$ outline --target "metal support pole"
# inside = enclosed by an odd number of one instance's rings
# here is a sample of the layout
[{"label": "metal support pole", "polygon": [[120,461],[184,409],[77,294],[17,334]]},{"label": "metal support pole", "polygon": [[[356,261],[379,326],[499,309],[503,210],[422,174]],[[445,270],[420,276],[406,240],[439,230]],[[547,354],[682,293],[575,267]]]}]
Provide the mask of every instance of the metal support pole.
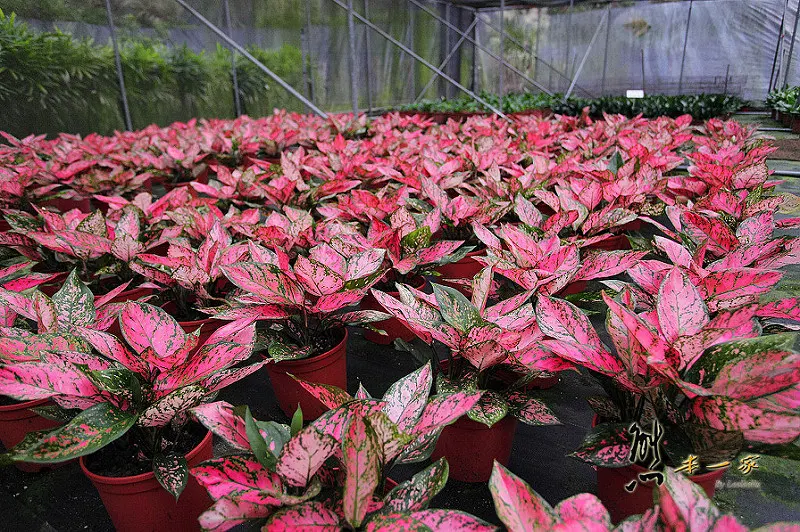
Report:
[{"label": "metal support pole", "polygon": [[305,35],[307,51],[306,52],[306,61],[304,64],[304,68],[307,73],[308,87],[308,97],[310,101],[314,102],[315,92],[315,84],[314,75],[311,66],[312,61],[311,56],[311,7],[309,1],[304,1],[305,15]]},{"label": "metal support pole", "polygon": [[[365,27],[365,69],[366,83],[367,105],[368,112],[372,111],[373,104],[372,99],[371,74],[371,51],[370,34],[369,30]],[[369,0],[363,0],[364,4],[364,16],[369,19]]]},{"label": "metal support pole", "polygon": [[358,94],[356,76],[356,54],[355,31],[354,19],[353,0],[348,0],[347,5],[348,45],[350,92],[353,113],[357,115],[359,111],[358,100]]},{"label": "metal support pole", "polygon": [[117,41],[116,34],[111,7],[110,0],[105,0],[108,24],[111,37],[120,92],[121,101],[125,125],[125,129],[129,131],[133,129],[124,78],[122,69],[121,58]]},{"label": "metal support pole", "polygon": [[777,80],[780,76],[775,76],[776,67],[781,50],[784,37],[785,20],[788,7],[789,0],[785,0],[781,22],[779,29],[777,42],[769,81],[768,92],[773,91],[773,83],[777,89]]},{"label": "metal support pole", "polygon": [[606,81],[607,70],[608,60],[608,50],[610,33],[611,19],[611,3],[609,3],[607,7],[607,21],[604,52],[603,61],[602,80],[601,85],[601,96],[605,95]]},{"label": "metal support pole", "polygon": [[[415,6],[408,5],[409,11],[410,43],[409,47],[413,49],[415,46],[416,13]],[[416,65],[412,60],[410,70],[410,78],[411,95],[416,94],[416,84],[417,80],[416,73]]]},{"label": "metal support pole", "polygon": [[540,38],[541,26],[541,13],[542,11],[540,7],[537,11],[537,25],[535,39],[535,45],[533,57],[533,79],[536,79],[538,71],[538,54]]},{"label": "metal support pole", "polygon": [[800,17],[800,0],[798,6],[795,12],[795,17],[790,44],[788,56],[786,64],[786,68],[784,76],[784,86],[788,85],[787,84],[789,73],[792,60],[795,43],[795,39],[798,27],[798,20]]},{"label": "metal support pole", "polygon": [[[486,53],[495,60],[500,61],[502,65],[509,69],[532,85],[538,88],[549,95],[553,93],[545,87],[529,77],[518,69],[505,61],[490,49],[480,44],[467,35],[466,40],[472,43],[480,50]],[[424,6],[417,0],[407,0],[411,3],[415,5],[439,22],[451,28],[459,35],[465,35],[465,33]],[[480,21],[486,23],[485,19]]]},{"label": "metal support pole", "polygon": [[[478,52],[476,46],[473,44],[471,48],[472,55],[471,74],[471,90],[478,92]],[[477,42],[478,35],[477,32],[477,25],[479,20],[477,13],[473,13],[472,36],[473,40]]]},{"label": "metal support pole", "polygon": [[[466,34],[473,29],[479,19],[475,18],[466,31],[465,34],[461,36],[454,46],[443,60],[439,66],[439,70],[443,70],[454,54],[455,54],[466,38]],[[433,75],[414,101],[414,103],[418,103],[433,84],[439,76],[435,73]]]},{"label": "metal support pole", "polygon": [[574,0],[570,0],[568,12],[567,27],[567,43],[566,41],[564,64],[565,72],[568,76],[571,73],[569,69],[569,59],[571,52],[571,46],[573,14]]},{"label": "metal support pole", "polygon": [[641,61],[642,83],[642,90],[644,93],[646,84],[645,81],[645,66],[644,51],[645,50],[641,49]]},{"label": "metal support pole", "polygon": [[724,94],[727,95],[728,83],[729,78],[730,64],[728,64],[726,68],[726,72],[724,86]]},{"label": "metal support pole", "polygon": [[[391,43],[399,48],[419,62],[431,70],[469,96],[505,120],[511,123],[511,119],[506,116],[503,112],[496,108],[472,91],[465,87],[415,52],[399,41],[382,29],[356,12],[353,12],[353,16],[372,29]],[[340,0],[330,0],[343,9],[347,9],[347,4]]]},{"label": "metal support pole", "polygon": [[[569,81],[572,79],[568,77],[552,65],[555,59],[551,53],[547,62],[541,59],[528,47],[510,35],[506,34],[506,40],[512,43],[521,50],[532,56],[539,61],[550,70],[549,77],[551,81],[547,84],[552,87],[552,73],[554,72],[561,78]],[[492,24],[489,20],[482,18],[481,23],[498,32],[498,28]],[[577,84],[576,88],[581,90],[587,95],[591,97],[593,96],[589,91]],[[538,89],[539,88],[551,96],[553,92],[537,84]],[[490,53],[485,47],[480,47],[481,50]],[[513,65],[506,65],[510,68],[514,71]],[[532,81],[525,76],[524,79]]]},{"label": "metal support pole", "polygon": [[499,69],[498,85],[499,89],[497,94],[502,98],[505,93],[504,88],[504,73],[503,63],[505,63],[504,53],[505,37],[505,29],[504,31],[505,24],[504,20],[505,4],[505,0],[500,0],[500,24],[499,54],[501,63]]},{"label": "metal support pole", "polygon": [[686,24],[683,47],[681,62],[680,72],[679,77],[678,94],[682,94],[684,71],[686,54],[688,39],[690,28],[691,17],[693,4],[693,0],[690,0],[689,4]]},{"label": "metal support pole", "polygon": [[[241,116],[242,110],[240,92],[238,82],[238,77],[236,65],[236,52],[232,50],[231,53],[231,68],[234,103],[234,108],[236,117]],[[227,34],[232,38],[233,37],[232,28],[229,5],[229,0],[223,0],[223,5],[224,17],[226,25]],[[306,63],[304,59],[302,63]]]},{"label": "metal support pole", "polygon": [[602,20],[598,25],[577,69],[574,77],[564,97],[565,102],[571,94],[578,79],[595,42],[604,23],[608,18],[608,11],[606,11]]},{"label": "metal support pole", "polygon": [[323,118],[327,118],[327,114],[316,106],[280,77],[273,72],[234,40],[228,36],[219,28],[208,20],[201,14],[184,0],[174,0],[192,14],[196,18],[213,32],[228,45],[254,64],[261,70],[293,96],[304,104],[315,113]]}]

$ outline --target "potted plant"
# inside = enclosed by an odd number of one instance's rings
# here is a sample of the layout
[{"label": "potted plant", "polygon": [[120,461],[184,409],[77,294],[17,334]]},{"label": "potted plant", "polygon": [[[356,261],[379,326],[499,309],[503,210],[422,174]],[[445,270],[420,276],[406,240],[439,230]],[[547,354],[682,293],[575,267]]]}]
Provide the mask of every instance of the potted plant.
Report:
[{"label": "potted plant", "polygon": [[573,456],[597,466],[599,493],[615,521],[650,507],[652,486],[640,483],[631,494],[624,487],[646,471],[633,448],[634,432],[653,425],[652,434],[663,431],[663,442],[654,446],[660,459],[649,464],[651,469],[661,465],[680,466],[690,455],[695,457],[694,478],[710,495],[726,467],[707,467],[726,463],[741,450],[756,444],[779,444],[792,442],[800,433],[800,419],[794,411],[782,406],[780,398],[794,393],[798,383],[796,335],[792,333],[762,336],[757,316],[792,315],[782,310],[792,306],[792,301],[760,304],[750,295],[760,293],[762,287],[749,281],[736,288],[742,272],[730,271],[726,278],[712,277],[716,291],[709,293],[694,284],[695,277],[677,267],[661,270],[656,294],[623,286],[618,301],[603,293],[609,309],[605,326],[617,352],[615,356],[602,343],[585,314],[566,301],[540,296],[537,305],[537,318],[541,331],[549,337],[541,342],[553,352],[595,373],[609,398],[593,398],[591,404],[597,413],[595,425]]},{"label": "potted plant", "polygon": [[[533,307],[527,301],[532,293],[526,292],[487,307],[492,276],[491,268],[485,268],[473,281],[471,302],[455,289],[432,283],[433,294],[426,294],[398,283],[399,301],[373,288],[372,293],[385,309],[412,330],[424,342],[430,345],[436,340],[449,348],[447,360],[440,363],[432,348],[430,355],[435,368],[441,367],[436,382],[438,393],[483,390],[481,400],[462,418],[443,432],[433,456],[446,456],[450,465],[453,479],[471,482],[485,482],[491,472],[493,460],[508,462],[517,420],[534,425],[558,424],[558,420],[543,403],[531,397],[525,386],[529,379],[545,371],[556,371],[571,367],[556,357],[549,357],[538,348]],[[500,370],[525,371],[520,378],[507,382]]]},{"label": "potted plant", "polygon": [[210,318],[196,310],[211,308],[221,303],[226,292],[226,280],[222,273],[221,267],[242,260],[247,253],[247,244],[243,242],[234,244],[231,236],[223,227],[219,220],[215,220],[207,236],[196,249],[187,238],[177,238],[170,241],[166,256],[142,253],[130,265],[131,269],[145,277],[164,285],[169,289],[164,295],[172,296],[162,299],[162,305],[177,319],[185,332],[190,332],[202,327],[199,343],[207,339],[212,332],[220,327],[224,322]]},{"label": "potted plant", "polygon": [[194,350],[200,331],[187,335],[173,318],[158,307],[139,302],[125,302],[118,316],[123,340],[89,326],[93,317],[92,299],[87,289],[68,294],[73,323],[53,338],[34,338],[40,345],[52,341],[52,347],[40,352],[39,359],[6,363],[0,366],[0,393],[21,400],[49,398],[60,408],[53,409],[66,423],[53,431],[32,433],[2,456],[5,462],[57,463],[80,457],[81,468],[97,488],[117,530],[170,529],[187,527],[209,503],[200,486],[188,480],[188,465],[211,457],[211,435],[187,423],[187,411],[229,384],[259,369],[263,362],[242,365],[252,352],[256,326],[246,321],[235,321],[215,331],[199,350]]},{"label": "potted plant", "polygon": [[425,459],[443,426],[453,421],[474,405],[481,394],[463,392],[445,396],[429,396],[433,380],[430,364],[393,384],[381,399],[372,398],[362,387],[354,398],[339,388],[303,382],[305,386],[332,409],[302,429],[302,413],[298,409],[290,426],[255,420],[246,407],[237,407],[221,402],[196,407],[193,412],[198,419],[237,450],[236,454],[208,461],[192,469],[192,474],[204,485],[216,503],[199,518],[203,528],[223,531],[252,519],[266,519],[265,528],[278,530],[317,527],[357,530],[396,530],[398,526],[414,529],[425,526],[438,530],[494,530],[489,525],[464,512],[426,509],[431,500],[446,484],[448,472],[447,462],[441,459],[398,486],[387,477],[392,465]]},{"label": "potted plant", "polygon": [[[569,498],[553,507],[524,481],[499,464],[495,465],[489,485],[497,514],[510,532],[526,532],[532,530],[571,529],[589,529],[601,532],[624,532],[658,530],[675,530],[748,532],[748,528],[738,522],[735,516],[723,514],[706,493],[685,477],[671,468],[666,468],[663,474],[663,482],[656,491],[657,505],[642,514],[631,517],[614,527],[608,511],[597,497],[586,492]],[[797,530],[800,525],[791,523],[776,523],[758,528],[758,532],[770,532]]]},{"label": "potted plant", "polygon": [[291,263],[288,254],[278,249],[274,251],[255,245],[250,246],[250,260],[220,267],[228,280],[240,289],[241,293],[232,293],[227,304],[215,310],[214,317],[221,319],[243,319],[265,320],[270,324],[264,329],[262,343],[271,362],[266,368],[281,408],[289,417],[300,404],[308,419],[314,419],[324,412],[321,406],[291,378],[290,374],[309,380],[346,388],[347,382],[346,359],[347,324],[363,324],[385,319],[385,313],[366,310],[347,311],[347,307],[358,304],[366,292],[383,274],[384,250],[353,251],[350,247],[333,241],[312,247],[306,255],[298,255]]}]

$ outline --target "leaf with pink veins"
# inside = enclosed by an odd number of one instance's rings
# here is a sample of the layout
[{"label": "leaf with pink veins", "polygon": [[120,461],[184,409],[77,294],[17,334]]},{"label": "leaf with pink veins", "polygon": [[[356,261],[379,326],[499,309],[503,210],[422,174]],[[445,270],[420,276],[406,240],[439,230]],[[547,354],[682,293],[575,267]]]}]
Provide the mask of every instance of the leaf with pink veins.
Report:
[{"label": "leaf with pink veins", "polygon": [[717,374],[710,388],[715,394],[745,401],[773,394],[800,383],[800,353],[775,350],[767,350],[750,356],[746,358],[729,362]]},{"label": "leaf with pink veins", "polygon": [[175,319],[160,308],[149,304],[136,302],[128,302],[123,309],[119,318],[121,331],[127,343],[139,353],[143,353],[148,348],[152,349],[155,355],[160,358],[167,358],[179,351],[184,345],[187,339],[186,334]]},{"label": "leaf with pink veins", "polygon": [[629,269],[627,273],[633,280],[637,284],[646,292],[650,294],[656,294],[667,273],[672,267],[668,264],[659,261],[651,260],[641,260],[640,262]]},{"label": "leaf with pink veins", "polygon": [[590,346],[596,348],[601,346],[600,340],[585,313],[572,304],[564,300],[540,295],[537,299],[536,312],[537,321],[542,332],[551,338]]},{"label": "leaf with pink veins", "polygon": [[530,488],[528,484],[495,461],[489,484],[496,511],[500,519],[510,532],[528,532],[534,530],[552,529],[558,522],[553,510],[545,500]]},{"label": "leaf with pink veins", "polygon": [[373,249],[358,253],[349,258],[347,262],[346,281],[361,279],[369,276],[380,270],[384,260],[386,252],[384,249]]},{"label": "leaf with pink veins", "polygon": [[623,324],[642,346],[648,354],[648,363],[652,359],[667,364],[666,358],[669,347],[653,328],[648,325],[640,318],[628,309],[621,306],[618,302],[611,298],[605,293],[603,293],[603,298],[610,311],[619,317]]},{"label": "leaf with pink veins", "polygon": [[731,184],[734,189],[752,189],[764,183],[769,178],[769,171],[766,163],[762,162],[748,167],[737,169],[731,178]]},{"label": "leaf with pink veins", "polygon": [[533,227],[540,227],[544,220],[543,214],[529,201],[520,194],[518,194],[515,199],[514,212],[521,221],[526,224]]},{"label": "leaf with pink veins", "polygon": [[502,244],[500,240],[497,236],[484,226],[473,221],[471,224],[475,236],[488,248],[494,250],[498,250],[502,249]]},{"label": "leaf with pink veins", "polygon": [[672,240],[667,239],[660,236],[655,236],[653,242],[656,247],[666,253],[671,262],[676,266],[679,266],[688,269],[690,269],[693,263],[693,258],[691,253],[682,245]]},{"label": "leaf with pink veins", "polygon": [[345,519],[354,527],[360,526],[366,515],[368,505],[371,501],[375,490],[381,481],[381,459],[380,444],[373,428],[363,417],[356,415],[351,418],[347,428],[342,446],[343,456],[342,464],[344,474],[343,499],[343,511]]},{"label": "leaf with pink veins", "polygon": [[245,421],[242,417],[234,414],[232,405],[224,401],[219,401],[212,403],[202,404],[191,409],[191,413],[196,419],[217,436],[233,447],[240,450],[249,451],[250,446],[246,431]]},{"label": "leaf with pink veins", "polygon": [[709,251],[720,257],[738,246],[739,242],[734,234],[721,219],[705,217],[697,213],[690,211],[684,211],[681,215],[681,221],[683,228],[683,232],[689,236],[693,241],[699,244],[706,240],[709,242]]},{"label": "leaf with pink veins", "polygon": [[[698,485],[694,483],[688,478],[670,468],[666,468],[664,472],[664,482],[658,489],[658,501],[661,519],[670,530],[700,530],[713,531],[721,517],[719,510]],[[745,532],[747,528],[740,526],[726,526],[723,530],[734,532]]]},{"label": "leaf with pink veins", "polygon": [[762,317],[779,318],[800,321],[800,299],[796,298],[789,298],[761,304],[757,310],[757,316]]},{"label": "leaf with pink veins", "polygon": [[415,371],[392,384],[381,399],[385,402],[382,411],[403,431],[410,430],[422,413],[427,403],[433,381],[430,362]]},{"label": "leaf with pink veins", "polygon": [[335,386],[318,383],[309,382],[294,376],[290,374],[291,377],[303,388],[322,403],[328,409],[335,409],[355,399],[345,391]]},{"label": "leaf with pink veins", "polygon": [[691,407],[693,415],[701,422],[719,430],[732,431],[741,431],[746,440],[772,444],[789,444],[800,436],[800,418],[793,413],[784,413],[767,411],[761,408],[753,407],[735,399],[718,396],[711,397],[700,397],[694,400]]},{"label": "leaf with pink veins", "polygon": [[279,509],[268,519],[264,529],[274,532],[290,532],[299,530],[319,532],[339,532],[342,528],[339,515],[322,502],[313,501]]},{"label": "leaf with pink veins", "polygon": [[588,254],[582,261],[580,267],[574,276],[574,280],[587,280],[610,277],[621,274],[637,264],[648,252],[642,251],[601,251]]},{"label": "leaf with pink veins", "polygon": [[298,256],[295,262],[294,271],[299,283],[309,292],[314,295],[319,296],[330,294],[334,294],[345,286],[345,278],[327,266],[318,262],[313,261],[303,256]]},{"label": "leaf with pink veins", "polygon": [[21,401],[41,399],[59,395],[86,398],[99,396],[100,392],[94,384],[84,373],[74,366],[61,361],[52,360],[48,363],[39,361],[18,363],[4,366],[0,366],[0,394],[14,398]]},{"label": "leaf with pink veins", "polygon": [[206,388],[196,385],[192,385],[177,389],[151,403],[142,411],[137,420],[137,425],[145,427],[163,427],[169,423],[174,417],[187,411],[201,402],[209,392]]},{"label": "leaf with pink veins", "polygon": [[333,455],[337,448],[337,443],[335,439],[318,431],[312,424],[303,429],[288,441],[284,446],[277,463],[276,470],[289,485],[297,487],[305,487],[311,479],[328,458]]},{"label": "leaf with pink veins", "polygon": [[775,228],[774,216],[772,212],[766,211],[743,220],[736,229],[736,236],[743,245],[761,243],[765,242],[771,238]]},{"label": "leaf with pink veins", "polygon": [[666,340],[671,343],[681,336],[690,336],[699,332],[709,321],[708,311],[699,291],[684,272],[676,267],[669,272],[661,285],[656,300],[656,304],[659,326]]},{"label": "leaf with pink veins", "polygon": [[481,397],[482,392],[469,393],[463,392],[456,392],[458,393],[446,395],[438,394],[431,397],[414,427],[412,431],[414,435],[424,435],[448,425],[465,414],[475,406]]},{"label": "leaf with pink veins", "polygon": [[780,271],[761,270],[754,268],[740,268],[715,272],[711,272],[703,279],[700,287],[710,311],[734,308],[755,301],[759,295],[769,292],[780,280],[783,275]]},{"label": "leaf with pink veins", "polygon": [[295,282],[274,265],[251,262],[241,262],[221,267],[222,272],[232,283],[246,292],[251,293],[263,298],[265,302],[283,305],[302,305],[304,298],[302,290],[297,286]]}]

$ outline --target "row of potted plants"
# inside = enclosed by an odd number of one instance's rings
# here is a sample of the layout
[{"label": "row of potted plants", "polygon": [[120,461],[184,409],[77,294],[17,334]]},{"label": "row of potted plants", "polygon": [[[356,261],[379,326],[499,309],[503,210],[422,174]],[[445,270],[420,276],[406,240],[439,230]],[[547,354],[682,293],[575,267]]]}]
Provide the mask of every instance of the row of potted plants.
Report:
[{"label": "row of potted plants", "polygon": [[[700,121],[716,117],[727,117],[741,109],[745,104],[737,96],[722,94],[679,95],[675,96],[659,95],[648,95],[642,98],[630,98],[619,96],[605,96],[597,98],[581,98],[573,97],[566,99],[560,94],[549,95],[542,93],[512,93],[500,96],[482,91],[480,95],[483,100],[505,113],[528,113],[533,111],[550,112],[570,116],[580,116],[586,108],[591,117],[601,117],[605,114],[619,114],[630,117],[639,115],[649,118],[667,116],[675,118],[687,114]],[[429,100],[403,106],[399,110],[406,112],[428,113],[440,121],[450,118],[463,118],[475,114],[488,113],[492,111],[475,100],[467,98],[443,100]]]},{"label": "row of potted plants", "polygon": [[794,133],[800,133],[800,102],[798,102],[798,95],[800,95],[800,87],[794,86],[787,86],[781,89],[776,89],[769,93],[765,101],[768,108],[771,109],[772,118],[780,122],[785,126],[791,128]]},{"label": "row of potted plants", "polygon": [[[20,463],[43,463],[79,457],[92,481],[132,472],[110,470],[107,457],[129,456],[140,472],[153,467],[149,482],[181,496],[178,505],[197,515],[209,504],[186,470],[206,458],[209,438],[188,423],[190,412],[220,436],[201,414],[219,389],[265,366],[285,414],[293,417],[298,403],[310,425],[292,430],[254,420],[241,408],[214,406],[231,426],[242,427],[257,462],[278,474],[251,481],[272,483],[282,502],[315,504],[331,526],[363,526],[382,473],[406,449],[417,459],[446,457],[451,478],[488,481],[495,460],[507,462],[516,419],[538,426],[558,421],[536,394],[537,378],[580,367],[598,376],[610,397],[592,401],[600,416],[576,456],[596,465],[632,468],[629,424],[658,420],[669,435],[666,465],[678,466],[687,452],[708,460],[797,439],[798,356],[793,334],[761,334],[767,319],[798,320],[796,300],[768,301],[784,265],[797,263],[797,239],[774,234],[799,222],[776,215],[783,198],[774,194],[764,160],[772,150],[735,122],[712,121],[694,128],[690,117],[659,120],[519,117],[512,126],[485,116],[437,126],[422,117],[334,117],[329,121],[280,113],[268,119],[183,124],[103,138],[13,139],[0,152],[7,231],[0,233],[6,268],[1,272],[4,330],[0,344],[0,393],[21,400],[53,401],[37,410],[66,424],[19,442],[5,458]],[[425,365],[407,381],[423,382],[422,417],[432,401],[430,426],[418,430],[389,407],[377,415],[367,392],[347,395],[344,357],[348,324],[373,327],[377,340],[388,330]],[[284,504],[218,496],[213,510],[200,520],[211,529]],[[596,331],[585,314],[568,300],[607,307],[607,325]],[[412,503],[397,510],[405,520],[468,519],[464,516],[416,515],[426,504]],[[348,508],[320,504],[319,494],[344,484]],[[340,443],[344,463],[309,485]],[[175,523],[193,523],[164,492],[161,503]],[[467,438],[489,451],[483,460],[458,456]],[[372,473],[362,489],[346,473],[360,477],[363,465]],[[424,473],[441,477],[444,461]],[[326,448],[325,454],[308,453],[311,444]],[[607,505],[620,493],[600,494]],[[608,293],[590,291],[601,280]],[[626,512],[642,513],[650,500]],[[280,165],[268,158],[280,151]],[[689,171],[675,170],[686,159]]]}]

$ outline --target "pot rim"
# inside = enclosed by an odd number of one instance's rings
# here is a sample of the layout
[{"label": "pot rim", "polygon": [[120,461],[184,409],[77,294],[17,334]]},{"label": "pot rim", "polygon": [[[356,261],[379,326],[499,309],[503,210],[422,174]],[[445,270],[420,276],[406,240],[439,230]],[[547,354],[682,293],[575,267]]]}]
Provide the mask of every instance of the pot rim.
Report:
[{"label": "pot rim", "polygon": [[[50,401],[50,398],[44,398],[38,399],[25,401],[10,405],[0,405],[0,412],[4,413],[17,411],[20,410],[24,410],[43,405]],[[39,415],[37,414],[32,412],[33,415]]]},{"label": "pot rim", "polygon": [[[100,475],[89,470],[86,465],[85,455],[79,458],[79,463],[82,471],[92,482],[107,485],[121,485],[132,484],[149,480],[155,478],[154,472],[150,471],[138,475],[119,477],[111,477]],[[203,438],[185,457],[188,462],[198,455],[207,444],[211,441],[213,434],[210,430],[206,434]]]},{"label": "pot rim", "polygon": [[[347,327],[343,327],[344,335],[341,341],[328,351],[309,357],[297,360],[284,360],[276,362],[271,359],[269,359],[272,364],[285,369],[305,366],[313,361],[318,362],[332,357],[346,345],[348,337],[348,331]],[[268,370],[271,364],[267,364]]]}]

